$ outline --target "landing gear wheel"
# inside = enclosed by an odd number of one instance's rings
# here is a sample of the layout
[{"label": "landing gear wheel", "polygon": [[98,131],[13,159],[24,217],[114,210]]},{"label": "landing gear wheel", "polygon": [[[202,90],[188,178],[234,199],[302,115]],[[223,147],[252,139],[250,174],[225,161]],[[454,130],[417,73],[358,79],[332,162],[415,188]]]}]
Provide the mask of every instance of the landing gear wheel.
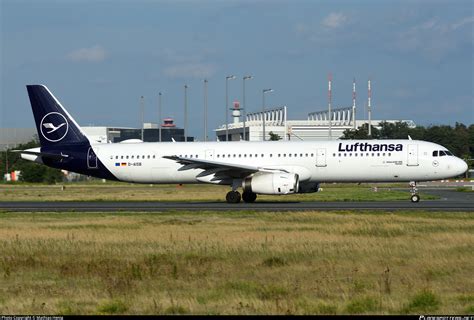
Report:
[{"label": "landing gear wheel", "polygon": [[244,191],[242,195],[242,197],[243,201],[247,203],[251,203],[255,202],[256,198],[257,198],[257,194],[252,192],[246,191]]},{"label": "landing gear wheel", "polygon": [[237,191],[229,191],[226,196],[226,199],[227,203],[239,203],[241,199],[241,194]]},{"label": "landing gear wheel", "polygon": [[415,203],[419,202],[420,198],[420,197],[417,192],[418,192],[418,190],[416,186],[416,182],[415,181],[411,181],[409,185],[410,187],[411,198],[411,202]]}]

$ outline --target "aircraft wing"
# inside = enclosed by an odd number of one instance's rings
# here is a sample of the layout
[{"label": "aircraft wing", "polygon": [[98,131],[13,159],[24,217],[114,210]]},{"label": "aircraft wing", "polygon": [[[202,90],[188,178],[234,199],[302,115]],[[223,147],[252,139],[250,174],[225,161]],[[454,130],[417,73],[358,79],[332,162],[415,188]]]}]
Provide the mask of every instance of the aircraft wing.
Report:
[{"label": "aircraft wing", "polygon": [[202,177],[207,175],[219,173],[220,177],[224,175],[231,178],[243,178],[253,173],[260,172],[283,172],[287,173],[289,172],[283,169],[268,168],[253,166],[237,164],[222,163],[217,161],[193,158],[187,158],[176,156],[163,156],[163,158],[173,160],[183,165],[184,166],[177,170],[181,171],[193,169],[201,169],[206,170],[197,176]]}]

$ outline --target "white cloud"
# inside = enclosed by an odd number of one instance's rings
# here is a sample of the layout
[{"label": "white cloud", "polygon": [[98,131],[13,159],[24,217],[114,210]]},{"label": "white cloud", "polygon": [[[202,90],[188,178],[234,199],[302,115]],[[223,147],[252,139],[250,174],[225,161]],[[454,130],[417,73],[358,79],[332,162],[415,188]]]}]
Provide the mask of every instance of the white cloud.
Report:
[{"label": "white cloud", "polygon": [[74,50],[67,54],[67,59],[76,62],[100,62],[106,59],[107,54],[105,50],[102,46],[97,45],[87,48],[82,48]]},{"label": "white cloud", "polygon": [[174,78],[200,78],[211,77],[216,71],[216,66],[211,64],[197,63],[189,63],[185,64],[171,66],[165,69],[164,72],[165,75]]},{"label": "white cloud", "polygon": [[452,24],[451,27],[452,30],[455,30],[465,25],[470,23],[474,23],[474,16],[470,16],[462,19]]},{"label": "white cloud", "polygon": [[459,49],[463,44],[470,41],[469,35],[471,30],[461,28],[464,26],[474,22],[474,17],[470,17],[462,18],[457,21],[450,23],[434,18],[415,25],[407,29],[397,33],[394,43],[397,48],[402,52],[407,53],[417,53],[433,61],[437,62]]},{"label": "white cloud", "polygon": [[333,12],[323,19],[321,23],[324,27],[332,29],[342,27],[347,21],[347,16],[342,13],[339,13]]}]

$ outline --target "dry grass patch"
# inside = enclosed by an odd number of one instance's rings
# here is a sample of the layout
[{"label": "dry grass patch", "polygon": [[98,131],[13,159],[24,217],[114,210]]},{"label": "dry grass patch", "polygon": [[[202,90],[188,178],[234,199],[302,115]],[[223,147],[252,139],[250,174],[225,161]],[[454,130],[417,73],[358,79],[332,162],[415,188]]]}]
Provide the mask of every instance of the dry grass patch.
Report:
[{"label": "dry grass patch", "polygon": [[298,212],[294,213],[190,212],[156,214],[142,213],[64,213],[6,213],[0,213],[0,312],[8,314],[42,313],[55,314],[236,314],[332,314],[349,313],[366,314],[381,313],[385,314],[426,312],[459,314],[473,307],[474,267],[474,217],[471,213],[385,212]]}]

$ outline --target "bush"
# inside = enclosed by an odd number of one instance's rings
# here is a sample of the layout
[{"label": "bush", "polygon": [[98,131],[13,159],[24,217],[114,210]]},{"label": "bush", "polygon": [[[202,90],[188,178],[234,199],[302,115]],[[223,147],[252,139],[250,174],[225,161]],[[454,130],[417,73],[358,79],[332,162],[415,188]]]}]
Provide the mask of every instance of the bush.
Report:
[{"label": "bush", "polygon": [[349,303],[346,308],[346,312],[352,314],[361,314],[376,311],[377,309],[377,302],[374,298],[370,297],[364,297],[362,298],[358,298],[351,301]]},{"label": "bush", "polygon": [[427,290],[423,290],[414,296],[409,303],[404,309],[404,313],[432,312],[437,310],[440,304],[439,298],[432,292]]}]

